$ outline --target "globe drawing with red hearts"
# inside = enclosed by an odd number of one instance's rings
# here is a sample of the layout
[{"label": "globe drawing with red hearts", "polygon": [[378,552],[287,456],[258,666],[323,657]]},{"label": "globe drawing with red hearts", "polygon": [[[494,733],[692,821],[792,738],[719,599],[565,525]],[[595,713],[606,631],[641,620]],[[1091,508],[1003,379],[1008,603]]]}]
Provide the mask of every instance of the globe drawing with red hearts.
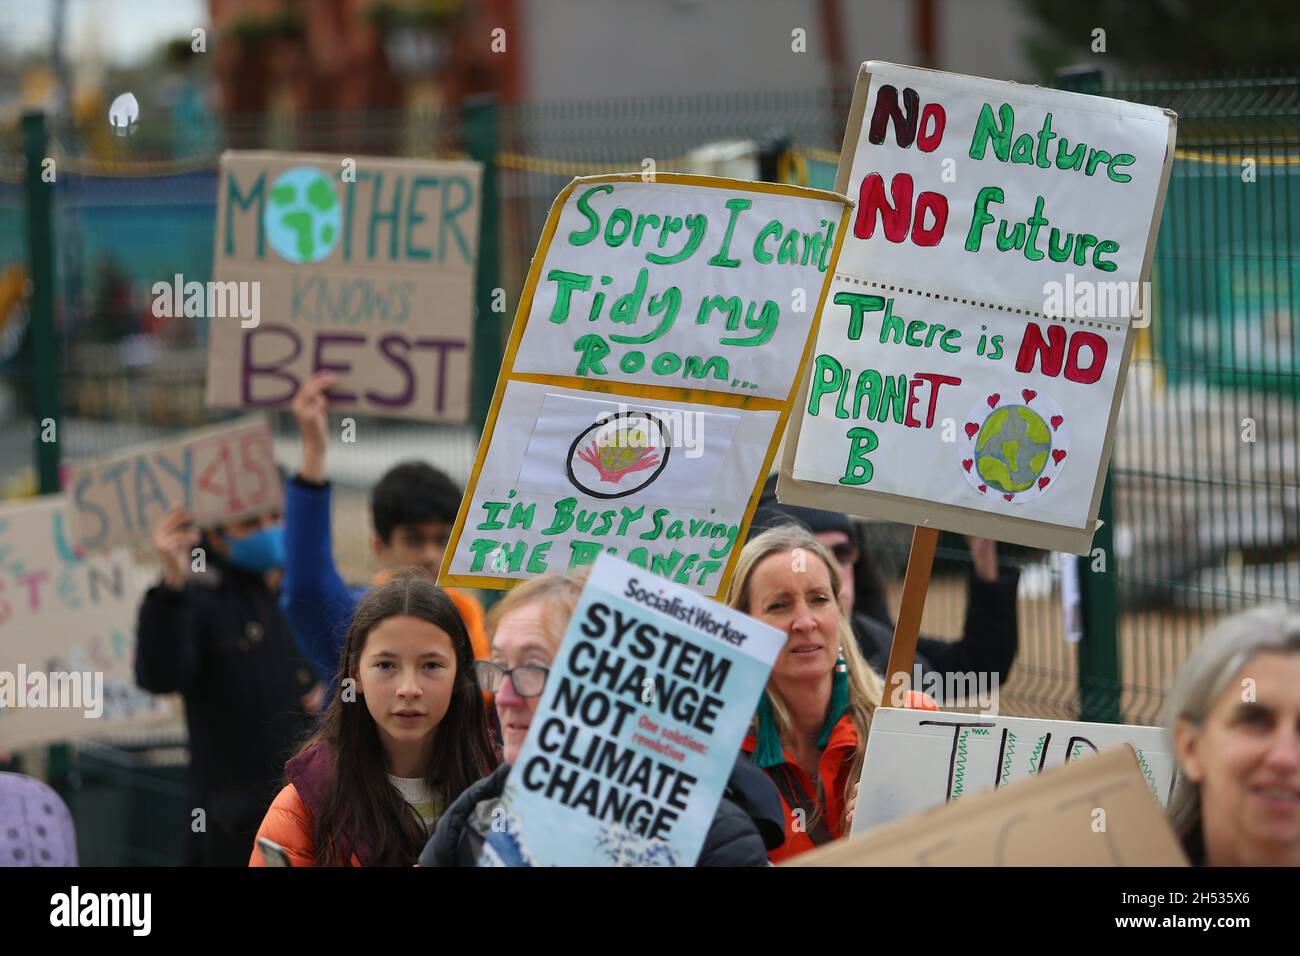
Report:
[{"label": "globe drawing with red hearts", "polygon": [[1063,410],[1051,397],[1037,390],[1025,388],[1015,392],[990,392],[974,405],[963,422],[958,458],[961,470],[971,488],[980,496],[1018,505],[1031,502],[1050,492],[1057,483],[1069,456],[1069,431]]}]

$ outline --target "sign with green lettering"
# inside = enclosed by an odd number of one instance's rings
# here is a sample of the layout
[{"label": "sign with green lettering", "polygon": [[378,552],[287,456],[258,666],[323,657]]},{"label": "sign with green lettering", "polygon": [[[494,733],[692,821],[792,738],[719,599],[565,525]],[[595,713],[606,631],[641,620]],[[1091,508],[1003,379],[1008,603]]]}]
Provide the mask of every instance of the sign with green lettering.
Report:
[{"label": "sign with green lettering", "polygon": [[802,187],[673,174],[646,179],[636,174],[575,179],[555,200],[529,274],[478,455],[439,580],[459,586],[505,588],[528,576],[582,567],[606,551],[712,597],[722,592],[779,442],[848,220],[850,205],[842,196]]},{"label": "sign with green lettering", "polygon": [[[332,409],[411,419],[464,422],[468,417],[473,283],[478,248],[481,166],[474,162],[384,159],[260,152],[229,152],[223,155],[218,189],[214,281],[207,288],[178,280],[175,299],[186,315],[209,317],[208,405],[217,407],[274,408],[287,406],[302,380],[318,370],[336,371],[342,379],[329,395]],[[239,311],[224,306],[238,301]]]},{"label": "sign with green lettering", "polygon": [[1147,276],[1173,155],[1176,116],[1162,109],[1084,95],[873,62],[863,65],[846,134],[836,187],[858,202],[788,440],[777,491],[780,500],[1077,553],[1090,547],[1132,342],[1132,327],[1148,315]]}]

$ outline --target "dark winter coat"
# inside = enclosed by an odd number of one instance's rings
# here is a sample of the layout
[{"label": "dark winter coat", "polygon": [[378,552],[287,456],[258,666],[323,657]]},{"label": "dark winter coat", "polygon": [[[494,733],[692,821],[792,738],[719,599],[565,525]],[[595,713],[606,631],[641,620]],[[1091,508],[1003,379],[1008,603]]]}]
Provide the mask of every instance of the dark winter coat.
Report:
[{"label": "dark winter coat", "polygon": [[[780,846],[785,832],[779,794],[764,773],[742,756],[733,767],[724,795],[707,834],[696,866],[705,867],[736,867],[763,866],[767,864],[767,851]],[[478,814],[485,823],[500,798],[510,771],[509,765],[503,763],[497,770],[465,791],[442,816],[419,861],[421,867],[475,866],[483,846],[483,837],[470,822]]]},{"label": "dark winter coat", "polygon": [[251,822],[254,828],[275,794],[285,762],[310,726],[300,700],[316,683],[310,664],[300,655],[287,622],[262,577],[223,564],[212,572],[216,585],[192,582],[178,591],[161,584],[147,591],[139,611],[135,667],[139,687],[154,693],[180,693],[184,705],[190,748],[189,782],[195,806],[205,808],[208,826]]}]

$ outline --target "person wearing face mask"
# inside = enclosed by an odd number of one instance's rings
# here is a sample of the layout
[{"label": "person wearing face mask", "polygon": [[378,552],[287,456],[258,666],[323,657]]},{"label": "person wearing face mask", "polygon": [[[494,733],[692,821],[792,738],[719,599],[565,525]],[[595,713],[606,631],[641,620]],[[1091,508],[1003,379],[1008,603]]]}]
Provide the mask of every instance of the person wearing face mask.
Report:
[{"label": "person wearing face mask", "polygon": [[[184,705],[190,752],[188,783],[192,808],[204,810],[204,828],[190,831],[187,861],[190,865],[242,866],[247,861],[249,844],[273,796],[286,757],[309,727],[311,715],[319,711],[323,693],[310,664],[299,651],[277,601],[276,591],[283,558],[283,531],[276,517],[261,516],[200,533],[186,511],[176,507],[160,521],[152,540],[163,567],[163,579],[145,594],[138,617],[135,669],[138,686],[153,693],[180,693]],[[193,549],[202,547],[204,561],[199,565]]]}]

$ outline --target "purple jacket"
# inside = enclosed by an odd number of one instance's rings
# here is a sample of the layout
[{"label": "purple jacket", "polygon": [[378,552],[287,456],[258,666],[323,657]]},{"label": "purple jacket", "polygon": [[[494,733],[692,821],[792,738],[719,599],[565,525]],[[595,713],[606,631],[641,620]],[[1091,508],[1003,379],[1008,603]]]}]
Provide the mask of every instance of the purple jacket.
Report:
[{"label": "purple jacket", "polygon": [[[332,752],[326,745],[318,745],[293,757],[285,765],[285,773],[288,780],[295,788],[313,820],[318,820],[326,799],[334,771],[335,760]],[[363,866],[372,865],[370,853],[365,841],[356,839],[344,830],[337,834],[338,844],[346,857],[354,854]]]}]

